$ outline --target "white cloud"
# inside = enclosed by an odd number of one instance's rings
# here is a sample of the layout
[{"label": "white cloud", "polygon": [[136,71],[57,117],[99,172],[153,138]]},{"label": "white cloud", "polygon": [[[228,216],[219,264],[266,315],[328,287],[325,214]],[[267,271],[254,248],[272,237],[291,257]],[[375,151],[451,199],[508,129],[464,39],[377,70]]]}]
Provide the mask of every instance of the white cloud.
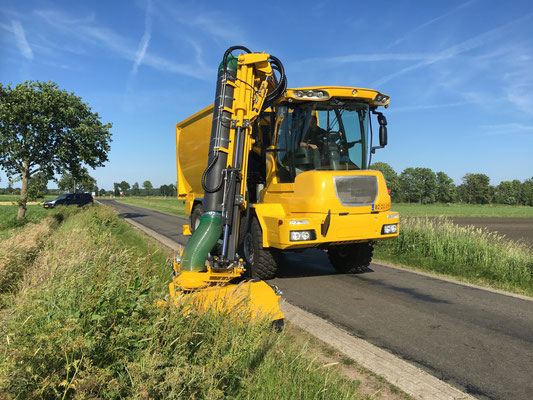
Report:
[{"label": "white cloud", "polygon": [[200,66],[184,64],[178,63],[160,56],[148,53],[147,50],[150,39],[150,27],[151,22],[145,23],[145,33],[138,46],[133,45],[128,39],[123,37],[112,30],[97,24],[90,21],[85,22],[81,21],[59,12],[53,11],[39,10],[34,13],[40,17],[55,28],[72,37],[76,37],[85,42],[99,47],[104,46],[118,56],[133,62],[133,67],[132,72],[136,72],[136,68],[141,64],[146,65],[161,71],[180,74],[203,80],[209,80],[212,74],[211,70],[207,71]]},{"label": "white cloud", "polygon": [[424,110],[432,109],[436,109],[456,107],[472,104],[472,102],[467,101],[458,102],[441,104],[418,105],[401,107],[393,107],[386,113],[397,112],[404,112]]},{"label": "white cloud", "polygon": [[16,43],[21,53],[26,59],[31,60],[34,58],[32,49],[27,41],[24,29],[20,21],[16,20],[12,20],[12,31],[15,36]]},{"label": "white cloud", "polygon": [[393,61],[417,61],[424,60],[424,61],[433,59],[436,55],[435,54],[419,53],[377,53],[373,54],[355,54],[331,58],[330,61],[340,63],[372,62]]},{"label": "white cloud", "polygon": [[503,33],[517,24],[532,18],[533,14],[528,14],[526,15],[478,35],[443,50],[430,57],[419,62],[394,72],[379,79],[372,84],[375,86],[379,86],[384,84],[399,76],[412,71],[429,66],[436,63],[451,59],[455,57],[501,39]]},{"label": "white cloud", "polygon": [[463,3],[447,12],[440,15],[420,25],[413,29],[403,36],[397,39],[393,42],[386,47],[388,48],[393,47],[406,40],[412,36],[412,35],[429,26],[452,15],[476,2],[478,0],[471,0]]},{"label": "white cloud", "polygon": [[500,124],[484,125],[480,127],[488,134],[508,134],[513,133],[528,134],[533,133],[533,125],[529,125],[513,122],[509,122],[511,123]]},{"label": "white cloud", "polygon": [[144,33],[139,44],[134,63],[132,71],[132,76],[135,76],[137,72],[140,65],[145,57],[147,50],[151,37],[151,28],[152,24],[151,17],[151,0],[148,0],[145,15]]}]

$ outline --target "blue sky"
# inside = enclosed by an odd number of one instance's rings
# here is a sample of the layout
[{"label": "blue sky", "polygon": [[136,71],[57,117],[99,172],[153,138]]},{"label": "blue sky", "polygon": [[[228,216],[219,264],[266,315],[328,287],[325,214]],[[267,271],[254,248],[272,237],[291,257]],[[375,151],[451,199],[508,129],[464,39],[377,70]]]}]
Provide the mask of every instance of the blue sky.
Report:
[{"label": "blue sky", "polygon": [[[375,154],[374,161],[388,162],[398,173],[408,167],[426,167],[448,173],[458,184],[466,172],[488,174],[493,185],[505,180],[532,178],[533,174],[533,6],[532,0],[506,2],[489,0],[451,1],[330,1],[217,2],[213,1],[57,1],[5,0],[0,3],[0,82],[14,84],[28,80],[54,81],[62,88],[81,96],[107,122],[113,122],[113,142],[107,166],[90,172],[101,188],[110,189],[113,183],[125,180],[131,183],[150,180],[156,187],[176,181],[174,125],[213,101],[217,67],[226,48],[232,45],[245,45],[253,51],[264,51],[280,58],[285,66],[289,87],[335,85],[374,88],[390,95],[391,102],[386,114],[389,124],[389,146]],[[7,186],[5,175],[0,171],[0,186]]]}]

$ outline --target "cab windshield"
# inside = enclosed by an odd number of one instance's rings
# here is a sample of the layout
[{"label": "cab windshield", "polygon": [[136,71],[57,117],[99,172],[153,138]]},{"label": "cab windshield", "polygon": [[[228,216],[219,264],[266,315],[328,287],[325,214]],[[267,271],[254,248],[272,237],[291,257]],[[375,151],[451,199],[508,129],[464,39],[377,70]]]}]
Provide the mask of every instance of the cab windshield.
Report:
[{"label": "cab windshield", "polygon": [[369,108],[367,104],[335,99],[328,102],[316,102],[304,104],[278,106],[276,114],[277,146],[277,152],[278,177],[281,182],[293,182],[295,176],[303,172],[311,170],[358,170],[367,168],[369,148],[368,132],[369,120]]}]

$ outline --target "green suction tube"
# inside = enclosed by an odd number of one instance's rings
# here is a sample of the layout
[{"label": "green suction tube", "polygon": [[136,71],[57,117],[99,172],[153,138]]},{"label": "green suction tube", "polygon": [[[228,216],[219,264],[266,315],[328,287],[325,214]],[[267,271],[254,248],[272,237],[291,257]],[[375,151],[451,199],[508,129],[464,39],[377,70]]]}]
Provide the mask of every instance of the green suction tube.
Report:
[{"label": "green suction tube", "polygon": [[200,223],[189,240],[183,251],[181,263],[181,271],[206,272],[205,262],[208,254],[212,249],[220,237],[222,230],[221,212],[209,211],[203,213],[201,217]]}]

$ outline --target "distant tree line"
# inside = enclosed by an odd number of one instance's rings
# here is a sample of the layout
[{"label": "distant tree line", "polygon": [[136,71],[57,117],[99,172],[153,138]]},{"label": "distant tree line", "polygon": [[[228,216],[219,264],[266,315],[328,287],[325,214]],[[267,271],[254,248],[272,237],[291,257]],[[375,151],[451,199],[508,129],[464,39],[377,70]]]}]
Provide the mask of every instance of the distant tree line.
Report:
[{"label": "distant tree line", "polygon": [[[372,163],[371,168],[382,172],[390,189],[392,201],[424,204],[445,203],[490,204],[524,205],[533,206],[533,178],[525,180],[502,181],[498,186],[491,186],[489,176],[479,173],[468,173],[464,175],[460,185],[455,185],[452,179],[445,173],[441,171],[435,173],[430,168],[413,167],[407,168],[398,175],[390,165],[382,162]],[[175,184],[162,185],[156,189],[148,179],[142,183],[142,188],[137,181],[132,185],[125,181],[114,183],[112,190],[98,189],[95,179],[91,177],[86,169],[81,171],[76,179],[71,173],[64,173],[57,182],[58,190],[51,190],[47,189],[48,178],[43,174],[38,173],[31,177],[28,190],[29,198],[34,199],[42,198],[46,195],[70,192],[94,192],[100,196],[156,196],[177,197],[177,189]],[[11,187],[15,181],[11,181],[7,188],[0,188],[0,194],[20,194],[20,189]]]},{"label": "distant tree line", "polygon": [[121,181],[120,183],[115,182],[113,185],[113,190],[107,191],[101,189],[99,195],[103,196],[105,195],[124,196],[154,196],[177,197],[177,188],[175,184],[162,185],[158,188],[154,188],[152,184],[148,179],[142,183],[142,188],[140,187],[138,182],[136,182],[132,185],[125,181]]},{"label": "distant tree line", "polygon": [[[60,179],[54,179],[58,187],[57,189],[48,189],[48,184],[49,180],[45,173],[38,172],[29,179],[28,189],[27,189],[29,201],[45,198],[43,196],[72,192],[81,192],[98,193],[99,191],[97,186],[96,179],[90,176],[86,168],[80,168],[76,176],[68,172],[61,175]],[[0,194],[4,194],[21,195],[21,188],[14,188],[13,185],[21,179],[15,179],[8,182],[7,188],[0,188]]]},{"label": "distant tree line", "polygon": [[392,201],[425,204],[431,204],[436,202],[445,203],[489,204],[493,203],[512,205],[524,205],[533,206],[533,178],[520,182],[519,180],[503,181],[498,186],[491,186],[489,176],[479,173],[468,173],[463,176],[461,185],[455,185],[452,179],[444,172],[434,172],[428,168],[414,167],[407,168],[398,175],[390,165],[382,162],[376,162],[369,168],[381,171],[386,179],[387,185],[391,192]]},{"label": "distant tree line", "polygon": [[[98,196],[154,196],[177,197],[177,188],[175,184],[162,185],[158,188],[154,188],[152,184],[149,180],[142,182],[142,189],[137,181],[132,185],[125,181],[119,183],[115,183],[112,190],[99,189],[95,179],[89,175],[87,170],[83,169],[76,179],[71,173],[64,173],[59,179],[55,180],[58,187],[57,189],[47,189],[48,179],[44,174],[37,173],[30,179],[28,193],[31,200],[41,199],[45,196],[71,192],[85,192],[94,193]],[[7,188],[0,188],[0,194],[5,194],[20,195],[22,189],[12,187],[17,180],[10,181]]]}]

